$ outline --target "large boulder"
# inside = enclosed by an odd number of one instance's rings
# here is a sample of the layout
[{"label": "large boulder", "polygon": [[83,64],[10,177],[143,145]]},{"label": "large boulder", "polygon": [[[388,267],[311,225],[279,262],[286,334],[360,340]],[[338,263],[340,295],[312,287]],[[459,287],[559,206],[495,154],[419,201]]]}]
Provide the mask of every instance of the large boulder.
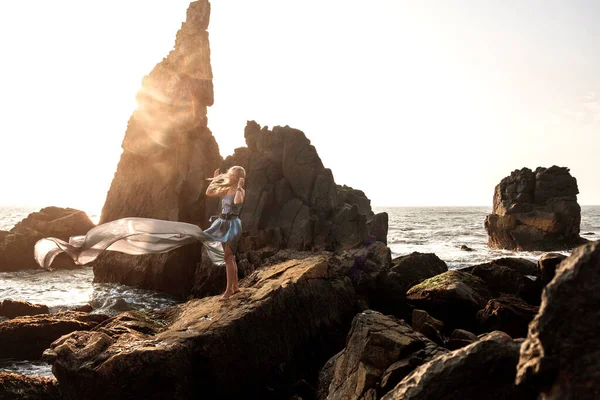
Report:
[{"label": "large boulder", "polygon": [[560,263],[554,278],[544,289],[540,311],[530,325],[527,338],[522,346],[516,379],[517,383],[535,385],[541,393],[541,399],[591,399],[600,398],[600,368],[598,364],[600,357],[600,309],[598,305],[600,301],[600,242],[595,242],[576,249],[571,256]]},{"label": "large boulder", "polygon": [[359,314],[354,318],[345,349],[339,354],[334,357],[333,366],[327,364],[325,368],[333,368],[333,372],[330,376],[328,393],[326,398],[332,400],[369,398],[375,392],[382,392],[382,387],[389,388],[391,384],[390,378],[398,382],[419,364],[410,361],[419,351],[428,347],[436,349],[428,352],[429,358],[420,362],[427,362],[436,355],[444,352],[422,335],[414,331],[405,323],[383,315],[374,311],[368,310]]},{"label": "large boulder", "polygon": [[518,269],[498,263],[496,260],[492,262],[474,266],[471,272],[474,276],[481,278],[497,297],[506,294],[518,296],[530,303],[539,306],[543,285],[540,280],[536,279],[535,274],[533,276],[524,274]]},{"label": "large boulder", "polygon": [[527,168],[513,171],[510,176],[504,178],[495,188],[492,214],[486,216],[485,227],[489,236],[488,243],[489,247],[517,250],[554,250],[573,247],[587,241],[579,236],[581,215],[581,209],[577,201],[578,188],[576,179],[570,175],[568,168],[553,166],[549,168],[540,167],[533,171]]},{"label": "large boulder", "polygon": [[481,323],[484,330],[490,331],[499,330],[504,332],[515,338],[522,338],[527,336],[528,326],[538,312],[539,307],[531,305],[520,299],[513,296],[506,295],[499,298],[493,299],[489,301],[484,309],[479,311],[477,317]]},{"label": "large boulder", "polygon": [[505,333],[496,331],[489,334],[472,344],[447,354],[442,355],[419,367],[399,383],[396,387],[383,397],[384,400],[406,400],[417,399],[421,400],[454,399],[458,400],[469,399],[516,399],[523,400],[536,398],[535,394],[527,388],[514,385],[515,369],[519,356],[520,343],[513,340]]},{"label": "large boulder", "polygon": [[543,284],[548,284],[554,278],[556,270],[558,266],[568,256],[558,253],[546,253],[540,257],[537,264],[538,268],[538,277]]},{"label": "large boulder", "polygon": [[[70,236],[84,235],[95,226],[85,212],[70,208],[46,207],[37,212],[32,213],[13,227],[0,241],[0,272],[39,268],[33,256],[34,245],[39,240],[45,237],[54,237],[68,241]],[[77,268],[71,258],[65,254],[57,256],[52,266],[54,268]]]},{"label": "large boulder", "polygon": [[0,315],[9,318],[14,318],[20,316],[25,316],[41,314],[49,314],[49,308],[45,305],[33,304],[28,302],[15,300],[5,299],[0,304]]},{"label": "large boulder", "polygon": [[476,326],[476,313],[483,308],[492,297],[492,293],[480,278],[464,272],[452,270],[428,279],[411,288],[406,295],[408,302],[416,308],[425,310],[434,317],[443,321],[447,329],[461,328],[472,329]]},{"label": "large boulder", "polygon": [[113,398],[178,399],[205,398],[282,398],[298,380],[317,376],[318,369],[329,357],[340,351],[354,310],[354,292],[349,279],[336,273],[332,257],[324,254],[281,263],[256,271],[242,282],[242,291],[224,302],[215,297],[193,300],[165,311],[147,313],[143,316],[128,314],[126,320],[117,318],[90,332],[75,332],[56,341],[44,355],[53,362],[53,371],[65,396],[69,398],[102,399]]},{"label": "large boulder", "polygon": [[[255,247],[268,246],[301,250],[339,250],[351,248],[370,240],[387,241],[387,215],[381,214],[374,215],[369,200],[362,191],[336,184],[331,170],[325,168],[315,148],[302,131],[286,126],[276,126],[271,130],[249,120],[245,129],[246,148],[236,149],[235,153],[226,159],[221,167],[225,169],[233,165],[241,165],[247,170],[247,196],[242,211],[243,226],[250,236],[257,238]],[[270,242],[264,243],[262,237],[270,237]]]},{"label": "large boulder", "polygon": [[0,399],[13,400],[63,400],[56,379],[33,376],[26,376],[12,373],[0,372]]},{"label": "large boulder", "polygon": [[406,308],[406,295],[409,289],[425,280],[447,272],[448,268],[445,262],[440,259],[434,253],[424,253],[414,252],[410,254],[398,257],[392,260],[390,269],[379,275],[377,283],[377,291],[374,295],[373,305],[376,309],[399,316],[409,316],[412,312]]},{"label": "large boulder", "polygon": [[68,311],[68,312],[20,317],[5,321],[0,323],[0,359],[9,358],[21,360],[31,360],[40,359],[44,351],[54,341],[64,335],[74,331],[91,329],[108,318],[106,315],[90,314],[80,312]]}]

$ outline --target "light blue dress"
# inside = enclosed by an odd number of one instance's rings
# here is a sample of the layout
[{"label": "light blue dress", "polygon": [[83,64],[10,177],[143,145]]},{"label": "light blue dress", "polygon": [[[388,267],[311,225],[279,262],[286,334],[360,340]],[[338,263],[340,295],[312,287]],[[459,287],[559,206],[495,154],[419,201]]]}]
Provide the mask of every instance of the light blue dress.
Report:
[{"label": "light blue dress", "polygon": [[124,218],[99,225],[90,230],[85,236],[75,236],[70,238],[68,242],[52,237],[42,239],[37,242],[34,249],[34,256],[38,264],[43,268],[48,269],[56,256],[64,251],[79,265],[84,265],[93,261],[105,250],[121,252],[132,255],[150,254],[167,252],[182,246],[199,241],[203,243],[212,262],[219,267],[225,265],[223,244],[227,243],[235,253],[242,234],[242,225],[239,216],[241,205],[234,205],[235,194],[222,197],[222,213],[207,230],[203,231],[196,225],[183,222],[169,221],[146,218]]}]

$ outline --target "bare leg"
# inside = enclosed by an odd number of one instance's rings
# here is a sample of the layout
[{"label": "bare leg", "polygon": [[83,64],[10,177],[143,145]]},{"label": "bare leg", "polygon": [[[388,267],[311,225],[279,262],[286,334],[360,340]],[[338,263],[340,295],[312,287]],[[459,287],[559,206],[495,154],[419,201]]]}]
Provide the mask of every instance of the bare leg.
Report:
[{"label": "bare leg", "polygon": [[227,299],[233,294],[237,291],[239,291],[237,279],[237,268],[233,254],[230,246],[225,243],[223,245],[225,256],[224,255],[226,266],[226,276],[227,280],[226,289],[221,298],[221,300]]},{"label": "bare leg", "polygon": [[232,256],[232,261],[234,266],[234,270],[233,289],[234,293],[236,293],[240,291],[238,280],[238,269],[236,261],[235,256]]}]

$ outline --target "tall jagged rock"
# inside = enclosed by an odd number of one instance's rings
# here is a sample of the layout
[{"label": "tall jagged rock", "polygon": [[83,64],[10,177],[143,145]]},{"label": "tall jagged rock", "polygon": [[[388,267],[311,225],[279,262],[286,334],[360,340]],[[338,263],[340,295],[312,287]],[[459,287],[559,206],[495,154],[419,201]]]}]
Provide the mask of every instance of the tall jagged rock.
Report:
[{"label": "tall jagged rock", "polygon": [[247,171],[247,197],[242,212],[244,228],[254,240],[254,245],[260,247],[266,244],[300,250],[335,250],[353,247],[371,239],[385,242],[387,234],[387,218],[381,218],[369,233],[368,219],[374,216],[368,199],[362,191],[336,184],[331,170],[325,168],[315,148],[301,130],[277,126],[270,130],[250,120],[245,129],[246,148],[236,149],[235,154],[224,161],[223,169],[233,165],[243,165]]},{"label": "tall jagged rock", "polygon": [[[210,5],[208,0],[198,0],[189,5],[185,21],[176,35],[175,48],[142,80],[142,87],[137,95],[138,107],[130,118],[122,145],[123,152],[102,211],[101,223],[125,217],[145,217],[193,223],[205,228],[208,223],[208,215],[216,206],[216,201],[208,201],[204,195],[207,185],[205,178],[211,176],[222,160],[217,143],[207,125],[207,107],[213,105],[213,90],[208,31]],[[163,255],[131,256],[106,252],[96,263],[94,271],[96,281],[116,281],[127,284],[162,290],[184,297],[191,287],[181,282],[190,282],[197,262],[200,258],[200,246],[192,246]]]},{"label": "tall jagged rock", "polygon": [[581,210],[576,197],[578,193],[577,181],[569,172],[568,168],[553,166],[549,168],[540,167],[533,171],[527,168],[513,171],[510,176],[504,178],[495,188],[493,207],[493,213],[487,216],[485,226],[489,236],[488,243],[489,247],[517,250],[552,250],[573,247],[586,241],[579,236],[581,215]]},{"label": "tall jagged rock", "polygon": [[[237,149],[234,155],[223,161],[219,154],[218,146],[207,125],[206,111],[213,101],[212,76],[207,28],[209,19],[210,6],[207,0],[190,3],[186,21],[178,32],[174,50],[144,79],[137,97],[139,107],[131,117],[123,143],[123,153],[102,212],[101,223],[125,217],[145,217],[194,223],[206,229],[209,216],[218,212],[217,201],[205,198],[208,178],[218,166],[223,170],[233,165],[241,165],[247,169],[246,199],[241,216],[244,234],[238,259],[242,275],[260,265],[262,259],[255,252],[263,249],[326,250],[346,249],[375,241],[385,242],[387,234],[387,215],[373,213],[368,199],[363,192],[335,184],[332,172],[324,167],[315,148],[301,131],[287,127],[276,127],[271,131],[250,121],[244,131],[248,148]],[[107,252],[98,259],[94,267],[95,281],[114,282],[163,291],[182,297],[190,295],[201,297],[221,290],[222,275],[207,270],[211,266],[202,261],[202,245],[197,243],[166,254],[135,256]]]}]

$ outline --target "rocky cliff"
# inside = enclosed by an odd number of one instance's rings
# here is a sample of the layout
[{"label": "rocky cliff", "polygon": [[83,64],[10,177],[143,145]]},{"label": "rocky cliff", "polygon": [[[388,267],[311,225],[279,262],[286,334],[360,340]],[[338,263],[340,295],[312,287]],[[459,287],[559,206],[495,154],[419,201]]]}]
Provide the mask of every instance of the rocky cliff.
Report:
[{"label": "rocky cliff", "polygon": [[540,167],[533,171],[527,168],[513,171],[510,176],[504,178],[495,188],[493,206],[493,213],[487,216],[485,226],[489,236],[488,243],[489,247],[517,250],[541,250],[546,251],[573,247],[586,241],[579,236],[581,210],[576,197],[578,193],[577,181],[569,172],[568,168],[553,166],[549,168]]}]

